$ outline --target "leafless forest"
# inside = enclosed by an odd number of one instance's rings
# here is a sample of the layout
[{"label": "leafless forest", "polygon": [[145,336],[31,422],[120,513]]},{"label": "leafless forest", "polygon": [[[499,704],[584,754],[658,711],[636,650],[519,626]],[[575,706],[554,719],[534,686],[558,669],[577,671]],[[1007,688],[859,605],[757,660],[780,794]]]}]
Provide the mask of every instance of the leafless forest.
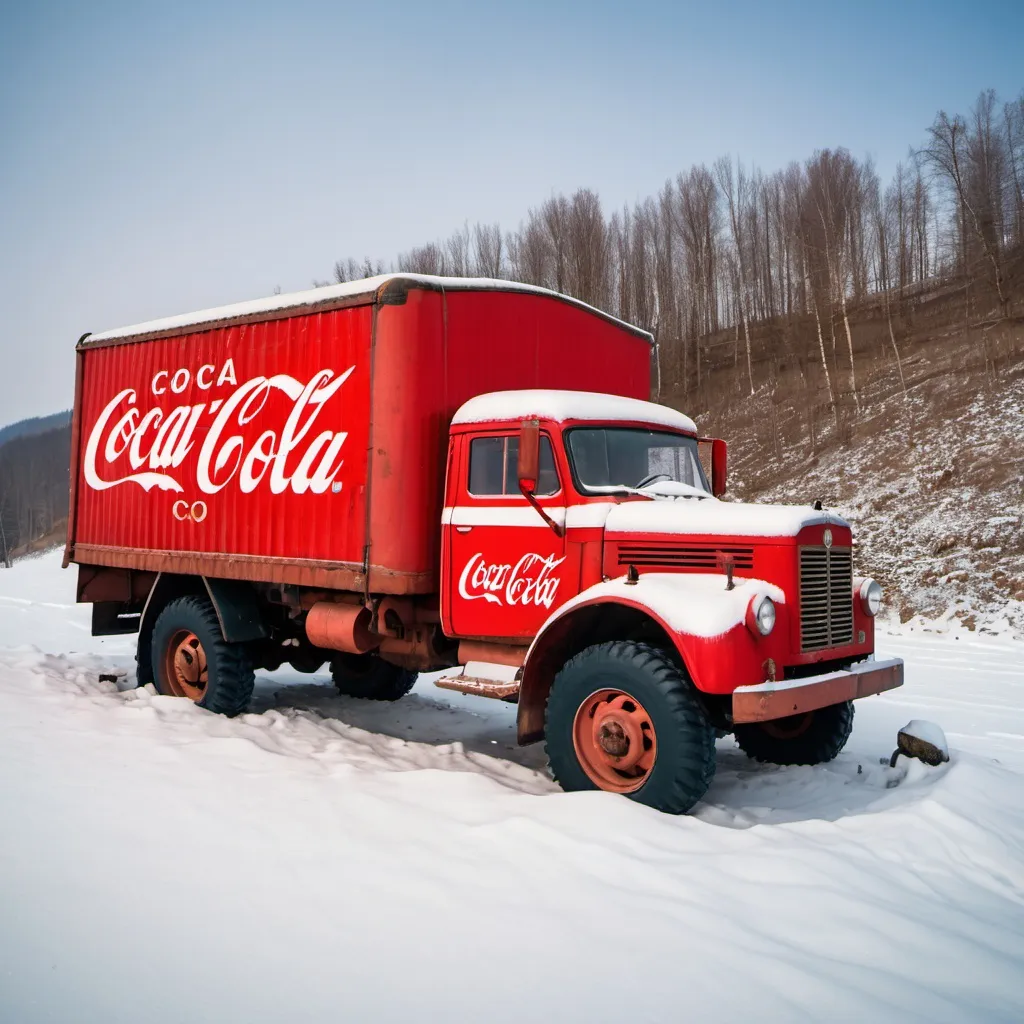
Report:
[{"label": "leafless forest", "polygon": [[[773,394],[784,366],[796,366],[807,409],[806,428],[811,444],[862,410],[858,374],[860,352],[884,349],[899,366],[902,335],[912,328],[914,309],[945,286],[960,289],[957,316],[985,350],[1016,312],[1010,276],[1024,246],[1024,94],[1004,104],[988,89],[966,115],[941,112],[886,185],[870,160],[859,160],[844,149],[817,151],[808,159],[769,174],[728,157],[681,172],[655,196],[608,215],[595,192],[583,187],[570,196],[554,195],[529,212],[517,229],[504,232],[498,224],[466,225],[446,239],[400,253],[391,268],[416,273],[510,278],[567,293],[651,331],[658,341],[662,396],[699,412],[711,407],[721,389],[755,395]],[[334,281],[341,282],[384,271],[382,261],[343,259],[334,266]],[[883,327],[855,341],[856,327],[868,320]]]},{"label": "leafless forest", "polygon": [[33,549],[40,542],[61,540],[68,511],[68,480],[70,445],[70,428],[66,422],[62,426],[14,437],[0,444],[0,568],[9,567],[13,557]]}]

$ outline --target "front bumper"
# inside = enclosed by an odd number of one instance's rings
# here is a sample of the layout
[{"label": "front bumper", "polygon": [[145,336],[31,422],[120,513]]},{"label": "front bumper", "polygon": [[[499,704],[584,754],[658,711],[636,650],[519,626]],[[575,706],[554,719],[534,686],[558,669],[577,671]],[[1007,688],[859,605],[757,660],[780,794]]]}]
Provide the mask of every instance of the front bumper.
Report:
[{"label": "front bumper", "polygon": [[806,712],[878,693],[901,686],[903,682],[903,659],[891,659],[884,661],[866,661],[857,663],[844,670],[808,677],[737,687],[732,696],[732,717],[735,724],[763,722]]}]

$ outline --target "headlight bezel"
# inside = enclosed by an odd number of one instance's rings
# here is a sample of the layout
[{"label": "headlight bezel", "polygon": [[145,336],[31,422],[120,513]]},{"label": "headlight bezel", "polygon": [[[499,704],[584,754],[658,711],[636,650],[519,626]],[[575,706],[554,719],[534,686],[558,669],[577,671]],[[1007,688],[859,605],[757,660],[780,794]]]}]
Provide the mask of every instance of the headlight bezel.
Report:
[{"label": "headlight bezel", "polygon": [[881,585],[874,579],[869,576],[860,580],[857,592],[863,612],[871,618],[876,617],[880,609],[883,597]]},{"label": "headlight bezel", "polygon": [[773,631],[777,622],[777,608],[771,597],[765,594],[753,596],[748,604],[746,619],[747,628],[758,638],[768,637]]}]

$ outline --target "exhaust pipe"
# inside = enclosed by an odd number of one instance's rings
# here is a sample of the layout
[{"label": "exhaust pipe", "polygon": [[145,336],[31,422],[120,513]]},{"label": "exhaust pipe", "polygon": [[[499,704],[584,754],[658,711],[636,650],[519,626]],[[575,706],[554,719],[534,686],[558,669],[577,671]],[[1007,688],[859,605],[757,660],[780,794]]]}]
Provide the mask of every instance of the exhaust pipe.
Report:
[{"label": "exhaust pipe", "polygon": [[371,614],[367,608],[357,605],[321,601],[314,604],[307,614],[305,626],[307,636],[312,644],[317,647],[357,654],[367,653],[379,646],[383,638],[373,635],[370,631]]}]

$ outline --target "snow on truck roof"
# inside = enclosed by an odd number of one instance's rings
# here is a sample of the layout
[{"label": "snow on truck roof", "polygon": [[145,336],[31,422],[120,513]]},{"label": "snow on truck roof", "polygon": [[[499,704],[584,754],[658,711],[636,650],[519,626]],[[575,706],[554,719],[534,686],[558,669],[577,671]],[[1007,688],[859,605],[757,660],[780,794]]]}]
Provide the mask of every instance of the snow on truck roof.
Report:
[{"label": "snow on truck roof", "polygon": [[386,287],[396,281],[427,289],[445,291],[498,291],[533,294],[553,298],[597,315],[653,343],[650,333],[616,318],[579,300],[538,286],[503,280],[483,278],[460,278],[398,273],[381,275],[341,284],[316,288],[221,306],[149,321],[88,335],[83,345],[177,333],[189,328],[207,330],[245,320],[326,311],[365,296],[369,302],[377,298]]},{"label": "snow on truck roof", "polygon": [[605,394],[578,391],[534,389],[488,393],[473,398],[462,405],[452,420],[452,424],[468,424],[536,418],[556,421],[626,421],[657,425],[696,434],[696,426],[690,418],[672,409],[647,401]]}]

